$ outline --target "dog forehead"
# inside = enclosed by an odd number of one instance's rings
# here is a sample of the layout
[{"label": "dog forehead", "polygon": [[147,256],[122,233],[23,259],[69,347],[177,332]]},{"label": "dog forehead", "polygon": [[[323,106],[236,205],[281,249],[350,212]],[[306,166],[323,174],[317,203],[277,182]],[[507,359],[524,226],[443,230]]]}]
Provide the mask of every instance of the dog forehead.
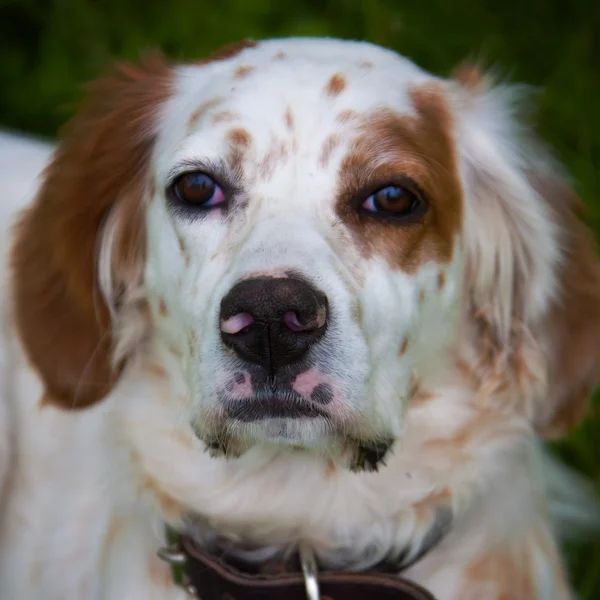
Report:
[{"label": "dog forehead", "polygon": [[407,59],[389,50],[363,42],[321,39],[267,40],[245,49],[228,59],[182,66],[177,69],[175,91],[166,106],[159,140],[161,156],[172,156],[174,162],[198,157],[221,158],[228,148],[252,146],[252,153],[256,158],[278,153],[277,142],[294,142],[287,150],[298,156],[314,157],[329,150],[323,146],[327,140],[333,146],[332,134],[340,135],[335,142],[340,145],[351,138],[353,117],[359,118],[378,109],[392,108],[397,114],[414,114],[410,93],[410,88],[435,78]]}]

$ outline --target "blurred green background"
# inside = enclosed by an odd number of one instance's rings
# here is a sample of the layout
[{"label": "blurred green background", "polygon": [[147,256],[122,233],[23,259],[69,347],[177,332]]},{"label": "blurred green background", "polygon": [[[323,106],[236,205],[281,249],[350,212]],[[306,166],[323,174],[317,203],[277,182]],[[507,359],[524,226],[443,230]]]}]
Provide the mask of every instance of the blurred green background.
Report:
[{"label": "blurred green background", "polygon": [[[396,49],[437,74],[448,74],[454,65],[466,57],[482,58],[509,78],[537,85],[537,122],[541,132],[573,174],[578,189],[590,209],[589,222],[600,235],[600,181],[597,176],[600,163],[600,0],[295,0],[277,3],[266,0],[222,0],[214,2],[183,0],[0,0],[0,125],[52,137],[74,110],[82,92],[82,84],[95,76],[113,57],[137,58],[143,49],[158,47],[176,60],[204,56],[220,45],[246,37],[256,38],[293,35],[322,35],[364,39]],[[555,450],[577,469],[593,479],[600,490],[600,401],[596,401],[589,420],[565,441],[555,445]],[[600,600],[600,537],[567,549],[574,584],[584,600]]]}]

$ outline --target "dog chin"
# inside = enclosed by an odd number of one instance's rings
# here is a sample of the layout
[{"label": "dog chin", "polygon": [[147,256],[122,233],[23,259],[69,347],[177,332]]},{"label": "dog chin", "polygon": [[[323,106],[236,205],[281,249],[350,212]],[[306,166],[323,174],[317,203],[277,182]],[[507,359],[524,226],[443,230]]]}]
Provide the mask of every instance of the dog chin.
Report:
[{"label": "dog chin", "polygon": [[218,435],[198,435],[204,441],[211,456],[217,458],[238,458],[251,448],[258,446],[275,446],[295,452],[307,452],[332,458],[343,467],[355,472],[368,471],[378,471],[380,467],[385,466],[385,461],[392,448],[394,441],[391,437],[382,436],[375,440],[360,440],[349,437],[342,437],[340,433],[333,431],[329,422],[319,419],[301,419],[272,418],[250,423],[228,422]]}]

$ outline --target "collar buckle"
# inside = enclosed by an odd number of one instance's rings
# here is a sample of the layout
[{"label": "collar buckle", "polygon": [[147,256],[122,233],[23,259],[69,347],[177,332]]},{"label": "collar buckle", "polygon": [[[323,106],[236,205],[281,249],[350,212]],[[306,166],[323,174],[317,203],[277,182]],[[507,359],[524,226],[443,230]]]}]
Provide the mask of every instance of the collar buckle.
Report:
[{"label": "collar buckle", "polygon": [[318,576],[318,570],[315,555],[311,548],[303,543],[299,543],[299,554],[305,586],[307,600],[320,600],[320,594]]}]

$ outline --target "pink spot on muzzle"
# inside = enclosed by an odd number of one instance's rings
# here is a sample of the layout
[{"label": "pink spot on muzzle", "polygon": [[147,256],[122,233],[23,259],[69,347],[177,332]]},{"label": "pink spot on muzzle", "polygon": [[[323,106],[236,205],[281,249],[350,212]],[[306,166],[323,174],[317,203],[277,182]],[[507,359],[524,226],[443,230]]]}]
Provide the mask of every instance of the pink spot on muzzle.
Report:
[{"label": "pink spot on muzzle", "polygon": [[227,394],[228,398],[232,400],[242,400],[251,397],[253,393],[253,389],[250,375],[246,372],[239,371],[235,373],[226,386]]},{"label": "pink spot on muzzle", "polygon": [[318,385],[326,383],[329,383],[328,378],[322,373],[316,369],[312,368],[297,375],[297,376],[292,384],[292,389],[303,397],[310,398],[313,392]]}]

